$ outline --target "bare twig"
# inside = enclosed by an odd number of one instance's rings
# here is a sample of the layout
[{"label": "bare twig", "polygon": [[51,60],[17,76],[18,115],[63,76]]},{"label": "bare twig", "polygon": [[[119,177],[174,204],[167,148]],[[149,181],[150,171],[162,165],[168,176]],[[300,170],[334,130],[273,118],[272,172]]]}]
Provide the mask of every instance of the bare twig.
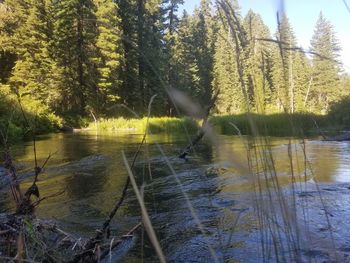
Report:
[{"label": "bare twig", "polygon": [[179,156],[179,158],[185,159],[186,157],[194,147],[203,137],[205,135],[206,127],[208,124],[208,120],[210,113],[211,109],[214,107],[219,94],[219,89],[215,94],[210,103],[206,109],[203,119],[202,125],[196,136],[196,137],[193,138],[189,145],[187,145]]},{"label": "bare twig", "polygon": [[[104,234],[107,230],[109,226],[111,221],[122,204],[123,203],[127,193],[127,190],[130,184],[130,178],[128,177],[123,189],[122,194],[120,198],[113,209],[110,213],[109,216],[103,225],[102,231]],[[151,111],[151,106],[154,100],[157,95],[153,95],[151,99],[148,106],[148,116],[146,126],[146,130],[143,136],[141,143],[140,143],[136,152],[134,155],[131,167],[133,169],[134,166],[136,162],[137,158],[146,139],[146,137],[148,130],[148,124]]]},{"label": "bare twig", "polygon": [[124,240],[125,238],[129,238],[133,237],[133,235],[142,225],[142,223],[141,222],[136,225],[130,230],[125,235],[121,236],[121,238],[115,241],[112,239],[110,246],[108,250],[103,250],[105,251],[101,253],[101,259],[102,259],[108,255],[109,255],[111,251],[118,247]]},{"label": "bare twig", "polygon": [[338,63],[339,65],[339,61],[336,60],[326,56],[324,56],[316,52],[310,50],[306,50],[301,47],[296,46],[292,46],[292,48],[289,43],[279,40],[267,38],[256,38],[255,40],[259,41],[270,42],[274,43],[280,46],[280,49],[296,51],[301,53],[313,55],[318,57],[321,59],[327,60]]},{"label": "bare twig", "polygon": [[34,207],[38,206],[42,201],[55,197],[59,196],[65,193],[66,190],[65,189],[58,192],[48,196],[46,196],[32,203],[31,205]]}]

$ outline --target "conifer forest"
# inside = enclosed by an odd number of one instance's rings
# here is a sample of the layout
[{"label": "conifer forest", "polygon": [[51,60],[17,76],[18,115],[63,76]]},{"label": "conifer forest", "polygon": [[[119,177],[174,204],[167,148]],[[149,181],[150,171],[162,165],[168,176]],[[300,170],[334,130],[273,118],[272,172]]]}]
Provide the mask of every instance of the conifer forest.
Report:
[{"label": "conifer forest", "polygon": [[128,1],[108,0],[3,0],[0,4],[0,77],[2,94],[13,94],[27,101],[27,107],[39,109],[60,117],[90,116],[91,111],[99,117],[115,117],[129,114],[122,110],[110,109],[117,103],[123,104],[142,115],[146,114],[150,98],[157,93],[152,112],[158,116],[178,116],[167,90],[173,88],[184,92],[193,100],[203,106],[208,104],[215,91],[220,90],[215,112],[220,115],[237,114],[249,111],[261,114],[306,112],[327,114],[332,104],[344,98],[350,91],[349,76],[343,71],[339,54],[341,48],[332,25],[321,12],[317,21],[309,21],[315,25],[309,51],[299,47],[287,14],[279,14],[277,32],[271,32],[259,15],[251,10],[242,18],[238,3],[232,1],[229,9],[219,3],[203,0],[192,14],[178,11],[184,0],[132,0]]},{"label": "conifer forest", "polygon": [[[350,262],[350,164],[350,69],[347,65],[348,43],[341,23],[346,12],[346,25],[350,20],[350,0],[202,0],[192,9],[193,0],[0,0],[0,262],[66,263],[241,262]],[[303,25],[314,27],[307,48],[299,27]],[[274,28],[262,2],[275,5]],[[309,11],[312,2],[319,13]]]}]

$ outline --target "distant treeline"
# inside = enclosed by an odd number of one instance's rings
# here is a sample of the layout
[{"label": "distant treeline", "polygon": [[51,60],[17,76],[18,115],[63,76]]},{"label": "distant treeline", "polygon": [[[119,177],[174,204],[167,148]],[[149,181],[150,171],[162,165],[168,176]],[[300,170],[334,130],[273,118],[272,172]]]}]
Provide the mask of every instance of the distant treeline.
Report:
[{"label": "distant treeline", "polygon": [[178,115],[166,90],[172,87],[183,91],[195,101],[205,106],[215,91],[221,89],[216,108],[217,114],[237,114],[248,111],[258,113],[299,112],[328,113],[330,105],[350,93],[350,77],[342,72],[339,55],[340,47],[331,24],[321,13],[317,20],[308,55],[298,48],[297,41],[286,14],[281,14],[276,22],[277,32],[270,32],[259,15],[250,10],[243,18],[236,1],[218,1],[214,4],[209,0],[202,0],[199,7],[191,15],[185,12],[179,16],[178,9],[183,0],[3,0],[0,5],[0,84],[2,95],[10,93],[25,102],[25,106],[34,112],[41,106],[47,111],[64,118],[89,115],[93,113],[98,116],[120,116],[129,114],[123,107],[112,107],[118,104],[123,104],[141,115],[145,114],[150,98],[157,93],[152,109],[153,115]]}]

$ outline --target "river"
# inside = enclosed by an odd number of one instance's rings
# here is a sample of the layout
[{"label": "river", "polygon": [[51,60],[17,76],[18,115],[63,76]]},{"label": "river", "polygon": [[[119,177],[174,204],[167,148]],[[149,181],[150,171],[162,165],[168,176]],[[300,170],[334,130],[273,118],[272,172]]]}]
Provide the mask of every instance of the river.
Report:
[{"label": "river", "polygon": [[[348,228],[350,219],[350,142],[323,142],[319,140],[306,140],[282,138],[259,138],[253,141],[246,137],[219,135],[213,145],[207,140],[200,144],[187,160],[178,159],[177,155],[188,142],[182,135],[161,134],[147,136],[146,143],[142,149],[134,170],[138,185],[143,187],[145,203],[162,248],[169,262],[254,262],[295,261],[316,262],[337,259],[347,261],[350,254],[350,234]],[[61,228],[80,235],[89,236],[100,226],[119,197],[128,175],[122,157],[123,150],[130,161],[142,139],[142,135],[73,133],[41,136],[37,142],[37,159],[42,164],[49,154],[53,154],[38,184],[42,197],[64,190],[64,194],[49,199],[41,204],[37,210],[38,217],[57,221]],[[140,221],[140,208],[131,187],[125,202],[112,223],[112,234],[124,234]],[[157,258],[145,234],[137,238],[130,252],[120,261],[125,262],[154,262]],[[20,175],[30,174],[33,166],[33,149],[31,141],[12,148]],[[3,212],[11,209],[10,197],[2,192],[0,207]],[[27,177],[22,183],[23,187],[29,186],[31,179]],[[172,174],[167,164],[168,159],[176,173]],[[165,156],[161,155],[158,146],[164,151]]]}]

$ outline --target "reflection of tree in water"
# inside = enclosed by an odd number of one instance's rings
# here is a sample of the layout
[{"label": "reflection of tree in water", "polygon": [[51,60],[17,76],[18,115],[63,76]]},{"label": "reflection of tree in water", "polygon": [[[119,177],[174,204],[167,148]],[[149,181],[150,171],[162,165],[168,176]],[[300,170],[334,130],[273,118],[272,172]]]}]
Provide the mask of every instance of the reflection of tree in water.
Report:
[{"label": "reflection of tree in water", "polygon": [[333,182],[335,178],[334,177],[339,166],[341,160],[338,158],[344,158],[341,153],[342,150],[340,145],[336,145],[332,144],[317,144],[313,146],[307,146],[308,152],[308,157],[311,162],[312,167],[314,174],[319,182]]},{"label": "reflection of tree in water", "polygon": [[88,138],[91,138],[87,136],[79,136],[75,135],[67,137],[63,140],[61,140],[62,145],[61,149],[62,153],[61,154],[68,160],[78,160],[84,157],[89,156],[94,154],[98,154],[98,152],[96,152],[96,146],[99,142]]},{"label": "reflection of tree in water", "polygon": [[[97,144],[100,142],[88,138],[90,137],[79,136],[73,136],[62,141],[62,154],[69,160],[74,160],[71,171],[68,170],[69,175],[65,179],[66,188],[68,193],[71,197],[77,199],[90,197],[91,196],[102,191],[106,180],[106,165],[101,165],[101,160],[92,158],[98,154],[97,149],[98,149]],[[91,155],[92,159],[87,162],[78,162],[84,158],[89,158]]]}]

